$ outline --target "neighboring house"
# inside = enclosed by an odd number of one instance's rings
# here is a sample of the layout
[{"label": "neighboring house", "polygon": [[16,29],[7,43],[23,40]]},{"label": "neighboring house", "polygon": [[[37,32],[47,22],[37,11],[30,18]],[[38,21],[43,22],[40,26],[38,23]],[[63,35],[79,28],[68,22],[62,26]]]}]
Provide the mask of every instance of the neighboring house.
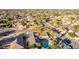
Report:
[{"label": "neighboring house", "polygon": [[1,46],[9,44],[11,46],[8,48],[12,49],[25,48],[26,45],[27,47],[27,40],[28,36],[26,34],[22,33],[23,34],[19,34],[17,37],[15,34],[15,37],[10,36],[10,37],[0,40],[0,44]]},{"label": "neighboring house", "polygon": [[0,23],[0,29],[2,27],[6,27],[7,25],[2,23],[1,25]]}]

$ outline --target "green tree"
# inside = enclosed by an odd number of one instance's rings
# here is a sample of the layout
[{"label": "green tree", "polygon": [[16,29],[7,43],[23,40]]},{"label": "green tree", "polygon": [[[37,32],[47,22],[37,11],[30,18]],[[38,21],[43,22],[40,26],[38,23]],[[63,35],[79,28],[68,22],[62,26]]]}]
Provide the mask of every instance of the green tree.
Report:
[{"label": "green tree", "polygon": [[79,27],[79,25],[73,25],[74,30],[75,29],[78,29]]},{"label": "green tree", "polygon": [[71,37],[75,37],[77,35],[73,32],[69,32],[68,35]]},{"label": "green tree", "polygon": [[33,45],[27,46],[30,48],[36,48],[36,44],[31,44]]}]

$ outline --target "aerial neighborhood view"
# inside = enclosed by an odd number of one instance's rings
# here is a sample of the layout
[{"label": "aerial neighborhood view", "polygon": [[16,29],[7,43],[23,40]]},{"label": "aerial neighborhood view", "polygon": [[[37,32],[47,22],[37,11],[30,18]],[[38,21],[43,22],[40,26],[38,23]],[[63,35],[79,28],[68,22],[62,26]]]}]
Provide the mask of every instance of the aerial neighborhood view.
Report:
[{"label": "aerial neighborhood view", "polygon": [[0,49],[79,49],[79,10],[73,9],[0,9]]}]

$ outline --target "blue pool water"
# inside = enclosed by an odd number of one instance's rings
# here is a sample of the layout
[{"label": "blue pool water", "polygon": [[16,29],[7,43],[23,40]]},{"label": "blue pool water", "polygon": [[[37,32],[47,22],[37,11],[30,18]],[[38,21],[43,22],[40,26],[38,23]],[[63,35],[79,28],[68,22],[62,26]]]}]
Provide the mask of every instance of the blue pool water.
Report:
[{"label": "blue pool water", "polygon": [[42,46],[45,48],[49,48],[49,41],[47,40],[43,40],[42,42]]}]

